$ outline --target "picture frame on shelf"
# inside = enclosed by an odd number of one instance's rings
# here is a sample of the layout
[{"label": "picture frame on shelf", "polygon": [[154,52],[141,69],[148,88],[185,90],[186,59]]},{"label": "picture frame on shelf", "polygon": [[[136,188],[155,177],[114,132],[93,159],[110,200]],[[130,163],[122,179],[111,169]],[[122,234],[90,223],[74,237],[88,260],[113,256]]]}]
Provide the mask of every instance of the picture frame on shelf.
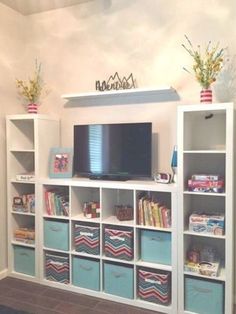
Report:
[{"label": "picture frame on shelf", "polygon": [[71,178],[73,174],[73,149],[71,148],[56,147],[52,147],[50,151],[49,162],[49,177],[52,178]]}]

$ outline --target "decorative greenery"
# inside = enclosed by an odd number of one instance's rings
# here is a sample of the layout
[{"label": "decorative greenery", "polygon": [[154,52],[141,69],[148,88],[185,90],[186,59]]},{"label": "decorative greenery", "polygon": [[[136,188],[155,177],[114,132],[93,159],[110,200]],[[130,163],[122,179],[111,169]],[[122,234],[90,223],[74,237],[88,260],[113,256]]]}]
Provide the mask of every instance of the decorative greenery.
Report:
[{"label": "decorative greenery", "polygon": [[36,59],[35,64],[35,68],[34,72],[33,77],[28,79],[28,81],[24,81],[22,80],[16,79],[16,85],[18,89],[20,96],[22,97],[30,103],[38,103],[44,89],[45,85],[42,78],[41,73],[41,63],[39,63]]},{"label": "decorative greenery", "polygon": [[[211,46],[211,41],[209,41],[207,47],[202,52],[199,44],[196,50],[189,39],[185,34],[185,36],[189,47],[186,47],[183,43],[182,45],[185,50],[190,54],[194,61],[192,68],[197,81],[199,82],[202,87],[206,89],[210,87],[210,85],[216,81],[217,76],[221,70],[223,66],[225,48],[219,48],[219,42],[215,45]],[[191,74],[185,67],[184,70]]]}]

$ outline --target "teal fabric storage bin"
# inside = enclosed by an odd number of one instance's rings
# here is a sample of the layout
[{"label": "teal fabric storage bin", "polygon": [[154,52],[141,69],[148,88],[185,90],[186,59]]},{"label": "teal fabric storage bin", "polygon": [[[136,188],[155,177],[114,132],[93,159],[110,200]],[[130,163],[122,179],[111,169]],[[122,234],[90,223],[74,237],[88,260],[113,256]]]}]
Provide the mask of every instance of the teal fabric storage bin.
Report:
[{"label": "teal fabric storage bin", "polygon": [[141,260],[148,262],[158,263],[160,264],[171,265],[171,233],[158,231],[141,230],[141,257],[140,255]]},{"label": "teal fabric storage bin", "polygon": [[200,314],[224,314],[224,288],[223,283],[212,281],[199,279],[189,278],[185,278],[185,310],[188,311]]},{"label": "teal fabric storage bin", "polygon": [[73,262],[72,279],[73,285],[92,290],[99,291],[100,289],[100,265],[99,261],[95,260],[92,260],[83,258],[73,257]]},{"label": "teal fabric storage bin", "polygon": [[126,298],[133,299],[134,295],[133,288],[134,281],[133,268],[109,263],[104,263],[104,291],[109,294],[115,295]]},{"label": "teal fabric storage bin", "polygon": [[69,249],[69,224],[68,222],[52,220],[44,220],[44,246],[48,248],[56,249],[66,251],[70,250]]},{"label": "teal fabric storage bin", "polygon": [[30,248],[28,248],[21,246],[14,246],[14,268],[15,272],[22,273],[32,276],[35,276],[35,250]]}]

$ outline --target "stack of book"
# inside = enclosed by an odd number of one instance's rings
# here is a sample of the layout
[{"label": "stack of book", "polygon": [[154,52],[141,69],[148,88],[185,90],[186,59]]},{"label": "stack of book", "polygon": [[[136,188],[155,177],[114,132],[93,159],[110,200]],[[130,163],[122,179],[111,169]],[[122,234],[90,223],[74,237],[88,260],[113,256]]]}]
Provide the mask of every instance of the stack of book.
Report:
[{"label": "stack of book", "polygon": [[158,227],[163,228],[170,228],[171,226],[171,210],[164,205],[162,205],[158,202],[153,200],[146,197],[143,197],[139,199],[138,204],[138,210],[139,214],[138,216],[139,224],[141,225]]},{"label": "stack of book", "polygon": [[46,210],[48,215],[67,216],[69,215],[69,198],[68,194],[61,190],[46,190],[45,193],[45,200]]},{"label": "stack of book", "polygon": [[24,194],[22,195],[13,197],[13,199],[12,210],[17,212],[34,213],[35,213],[35,194]]},{"label": "stack of book", "polygon": [[211,192],[220,193],[224,192],[224,181],[222,177],[218,175],[211,175],[199,174],[195,174],[190,177],[192,178],[188,180],[188,189],[189,191],[198,192]]},{"label": "stack of book", "polygon": [[34,228],[17,228],[14,232],[14,236],[15,240],[20,242],[30,244],[34,244],[35,242],[35,232]]}]

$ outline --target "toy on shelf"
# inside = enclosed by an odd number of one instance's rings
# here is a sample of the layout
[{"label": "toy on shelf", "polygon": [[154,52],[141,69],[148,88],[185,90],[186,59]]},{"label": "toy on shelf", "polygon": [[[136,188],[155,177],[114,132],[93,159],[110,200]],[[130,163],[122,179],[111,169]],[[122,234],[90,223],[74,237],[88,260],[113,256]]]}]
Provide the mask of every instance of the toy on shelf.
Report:
[{"label": "toy on shelf", "polygon": [[184,266],[185,271],[196,273],[205,276],[213,277],[217,277],[219,276],[220,266],[220,261],[218,257],[218,255],[216,251],[213,247],[209,246],[204,246],[202,247],[198,245],[199,246],[192,246],[187,252],[187,260]]},{"label": "toy on shelf", "polygon": [[221,214],[215,215],[211,215],[200,213],[194,213],[189,216],[189,231],[206,234],[219,235],[224,235],[225,217],[225,216]]},{"label": "toy on shelf", "polygon": [[223,193],[224,191],[224,180],[221,176],[217,175],[194,174],[193,174],[190,180],[189,178],[187,183],[188,187],[188,190],[194,192],[204,192]]}]

